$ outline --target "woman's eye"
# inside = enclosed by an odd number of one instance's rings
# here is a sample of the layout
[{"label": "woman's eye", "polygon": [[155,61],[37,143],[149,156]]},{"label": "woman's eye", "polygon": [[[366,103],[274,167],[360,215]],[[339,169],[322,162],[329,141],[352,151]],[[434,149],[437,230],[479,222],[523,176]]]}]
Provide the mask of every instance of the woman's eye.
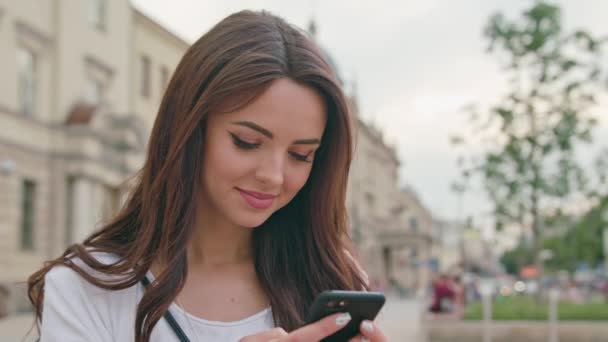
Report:
[{"label": "woman's eye", "polygon": [[306,155],[302,155],[294,152],[289,152],[291,156],[295,159],[299,161],[306,162],[310,163],[313,160],[309,157],[312,155],[312,152]]},{"label": "woman's eye", "polygon": [[232,133],[230,133],[231,136],[233,140],[233,143],[238,147],[244,149],[254,149],[260,146],[260,143],[250,143],[243,140],[236,135]]}]

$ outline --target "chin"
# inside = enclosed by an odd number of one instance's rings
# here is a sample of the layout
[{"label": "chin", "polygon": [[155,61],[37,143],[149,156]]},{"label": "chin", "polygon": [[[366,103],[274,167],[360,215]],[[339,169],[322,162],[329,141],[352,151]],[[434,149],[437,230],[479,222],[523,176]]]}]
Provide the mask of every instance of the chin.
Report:
[{"label": "chin", "polygon": [[258,227],[264,223],[270,216],[271,215],[254,215],[248,214],[250,215],[244,215],[234,220],[235,223],[240,226],[253,229]]}]

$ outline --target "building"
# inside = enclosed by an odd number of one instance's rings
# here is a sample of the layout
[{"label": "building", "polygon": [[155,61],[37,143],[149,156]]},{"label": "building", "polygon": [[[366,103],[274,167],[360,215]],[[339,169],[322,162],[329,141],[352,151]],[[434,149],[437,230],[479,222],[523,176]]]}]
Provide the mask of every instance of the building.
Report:
[{"label": "building", "polygon": [[24,293],[23,285],[18,285],[45,260],[60,253],[70,243],[81,240],[90,233],[99,222],[113,213],[120,203],[123,182],[141,166],[147,140],[161,96],[171,73],[189,44],[165,29],[132,7],[127,0],[45,1],[0,1],[0,74],[4,75],[0,87],[0,231],[0,284],[12,294],[11,310],[19,309],[24,301],[16,295]]},{"label": "building", "polygon": [[[432,214],[422,203],[412,189],[400,189],[398,170],[400,165],[395,149],[386,143],[380,131],[358,119],[357,124],[356,147],[350,176],[347,197],[347,205],[351,222],[351,233],[365,267],[368,271],[372,286],[382,289],[392,288],[402,294],[416,294],[421,292],[429,282],[436,257],[437,234]],[[356,96],[350,98],[356,114],[359,118]]]}]

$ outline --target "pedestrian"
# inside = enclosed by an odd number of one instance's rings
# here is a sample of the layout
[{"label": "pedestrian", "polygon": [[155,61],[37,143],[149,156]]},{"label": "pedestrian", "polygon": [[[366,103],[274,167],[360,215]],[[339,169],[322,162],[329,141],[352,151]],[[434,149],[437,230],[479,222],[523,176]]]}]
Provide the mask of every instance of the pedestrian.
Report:
[{"label": "pedestrian", "polygon": [[452,279],[451,288],[454,294],[453,309],[454,316],[459,319],[463,317],[465,305],[465,288],[462,279],[459,275],[454,275]]},{"label": "pedestrian", "polygon": [[[149,141],[146,160],[124,206],[112,220],[81,243],[70,246],[60,257],[51,260],[29,278],[29,293],[39,326],[42,341],[318,341],[343,327],[350,319],[349,314],[335,314],[312,324],[304,325],[305,316],[315,296],[326,289],[360,290],[369,288],[363,272],[357,265],[347,232],[345,196],[352,151],[353,119],[337,78],[318,48],[305,33],[268,12],[241,11],[227,17],[194,43],[181,59],[163,97]],[[380,342],[387,339],[374,322],[363,321],[359,339]]]},{"label": "pedestrian", "polygon": [[432,313],[448,313],[452,311],[454,306],[455,294],[453,290],[450,285],[447,275],[441,274],[433,283],[433,297],[431,305],[429,309]]}]

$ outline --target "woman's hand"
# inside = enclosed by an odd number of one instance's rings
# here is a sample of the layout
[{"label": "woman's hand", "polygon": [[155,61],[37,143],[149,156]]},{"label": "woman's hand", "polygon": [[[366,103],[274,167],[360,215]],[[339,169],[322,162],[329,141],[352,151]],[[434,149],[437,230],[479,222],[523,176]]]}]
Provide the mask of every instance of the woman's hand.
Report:
[{"label": "woman's hand", "polygon": [[360,330],[361,334],[349,340],[349,342],[387,342],[388,340],[384,334],[375,323],[371,321],[366,320],[361,323]]},{"label": "woman's hand", "polygon": [[[328,316],[314,323],[312,323],[293,331],[290,333],[285,332],[282,328],[276,328],[242,338],[239,342],[304,342],[319,341],[326,337],[331,335],[345,326],[351,319],[350,313],[341,313]],[[371,340],[374,341],[386,341],[384,340]]]}]

